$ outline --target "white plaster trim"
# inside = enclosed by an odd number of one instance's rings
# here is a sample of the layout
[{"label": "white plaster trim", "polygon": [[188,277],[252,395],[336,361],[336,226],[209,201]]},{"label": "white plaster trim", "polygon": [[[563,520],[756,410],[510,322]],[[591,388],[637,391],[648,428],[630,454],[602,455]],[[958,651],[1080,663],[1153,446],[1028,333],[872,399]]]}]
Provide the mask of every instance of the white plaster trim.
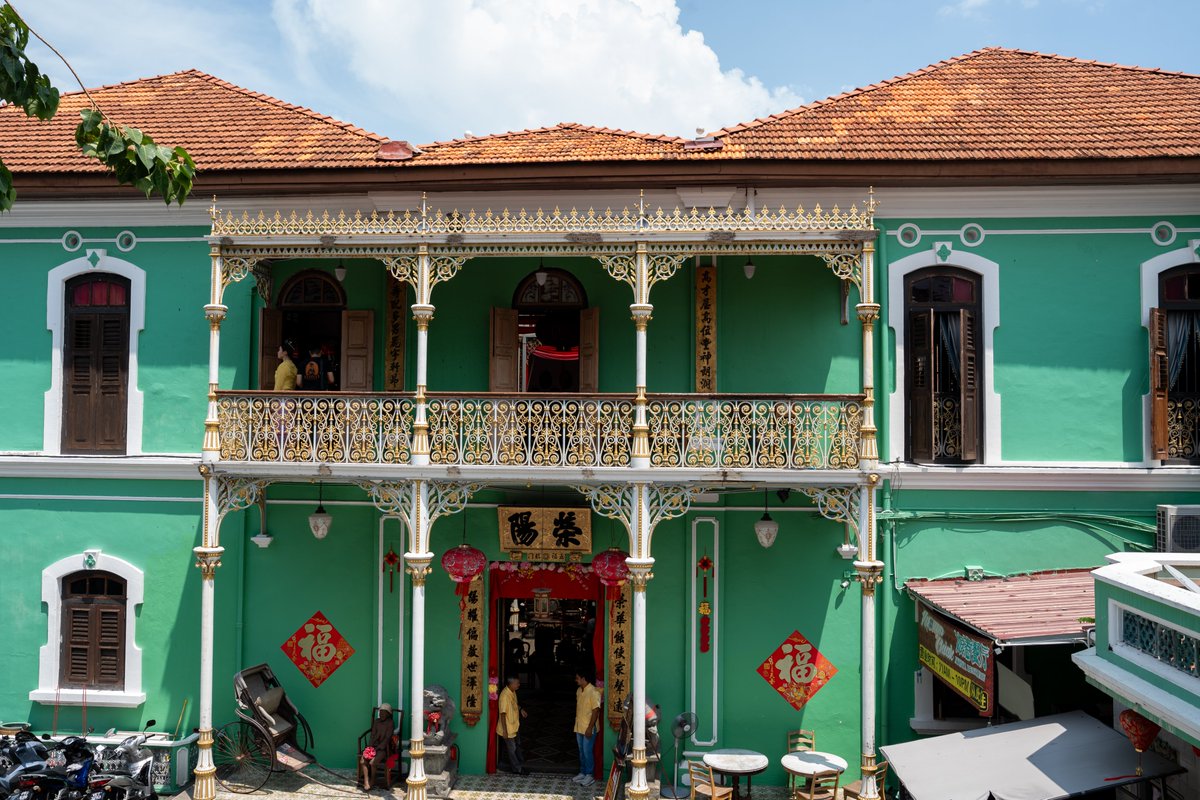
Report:
[{"label": "white plaster trim", "polygon": [[1072,654],[1072,659],[1090,681],[1107,693],[1116,698],[1147,712],[1152,716],[1192,738],[1200,738],[1200,705],[1189,702],[1147,681],[1099,655],[1094,647]]},{"label": "white plaster trim", "polygon": [[1110,599],[1107,604],[1106,614],[1109,630],[1109,649],[1116,657],[1141,668],[1154,675],[1164,682],[1169,683],[1194,696],[1200,697],[1200,678],[1182,673],[1161,662],[1134,646],[1127,644],[1123,637],[1121,619],[1123,612],[1128,611],[1152,621],[1163,627],[1182,633],[1193,639],[1200,636],[1197,631],[1181,628],[1148,611]]},{"label": "white plaster trim", "polygon": [[0,217],[0,228],[92,227],[185,226],[201,226],[207,230],[212,228],[207,206],[202,203],[189,203],[182,207],[149,202],[142,200],[23,200],[9,212]]},{"label": "white plaster trim", "polygon": [[0,453],[0,477],[32,477],[86,479],[137,479],[190,480],[198,477],[199,454],[176,454],[145,456],[93,455],[57,455]]},{"label": "white plaster trim", "polygon": [[[136,243],[173,243],[206,242],[208,238],[204,236],[184,237],[143,237],[139,236]],[[46,244],[61,245],[61,238],[44,238],[14,239],[0,238],[0,245],[19,244]],[[108,238],[100,237],[98,238],[80,238],[81,245],[92,244],[112,244],[116,247],[117,237]]]},{"label": "white plaster trim", "polygon": [[[695,746],[709,747],[715,745],[719,737],[719,714],[718,695],[720,658],[718,649],[720,640],[718,633],[720,610],[719,604],[720,560],[720,522],[716,517],[703,516],[692,519],[691,540],[691,551],[693,564],[697,559],[698,525],[711,524],[714,544],[712,558],[713,562],[712,619],[710,638],[713,666],[711,740],[700,740],[694,731],[690,739]],[[690,587],[691,598],[690,621],[691,657],[690,662],[690,708],[697,709],[697,671],[695,654],[698,654],[699,600],[697,589],[698,578],[695,570],[691,570]]]},{"label": "white plaster trim", "polygon": [[935,252],[942,243],[938,242],[932,246],[892,262],[888,266],[888,323],[895,336],[895,389],[889,394],[889,459],[903,460],[905,451],[905,401],[904,392],[906,372],[905,346],[906,306],[904,299],[904,280],[911,272],[930,267],[956,267],[980,274],[982,281],[981,327],[983,342],[982,366],[984,375],[982,399],[983,403],[983,457],[980,464],[1002,464],[1001,441],[1001,400],[995,389],[994,350],[994,330],[1000,323],[1000,307],[999,264],[971,252],[955,250],[944,260],[940,260]]},{"label": "white plaster trim", "polygon": [[96,253],[100,256],[94,267],[86,256],[74,259],[50,270],[47,281],[47,327],[52,333],[51,384],[44,396],[44,419],[43,452],[55,456],[61,453],[61,440],[63,393],[63,335],[65,295],[65,283],[70,279],[81,274],[100,272],[120,275],[130,280],[130,302],[127,389],[126,455],[142,454],[143,393],[138,389],[138,343],[145,319],[145,272],[134,264],[108,255],[102,250],[90,250],[87,254]]},{"label": "white plaster trim", "polygon": [[[1196,251],[1200,241],[1192,240],[1187,246],[1169,251],[1143,262],[1140,266],[1141,312],[1141,325],[1148,331],[1150,309],[1159,305],[1158,284],[1160,274],[1176,267],[1200,261]],[[1149,390],[1142,397],[1142,408],[1143,464],[1149,465],[1159,463],[1152,456],[1150,431],[1151,409],[1151,400]],[[1148,365],[1149,355],[1147,351],[1146,361]]]},{"label": "white plaster trim", "polygon": [[897,489],[1010,490],[1044,491],[1195,491],[1200,484],[1200,467],[1176,466],[1149,468],[1137,464],[1081,462],[1047,462],[1041,463],[959,467],[909,464],[880,465],[885,478],[890,478]]},{"label": "white plaster trim", "polygon": [[[1200,554],[1190,553],[1116,553],[1106,557],[1110,563],[1093,571],[1094,579],[1141,596],[1153,602],[1171,607],[1194,616],[1200,623],[1200,595],[1187,589],[1153,577],[1161,571],[1164,564],[1192,569],[1200,568]],[[1200,636],[1200,624],[1195,630],[1186,631],[1189,635]],[[1149,617],[1153,615],[1133,607],[1134,612]],[[1172,627],[1178,626],[1155,618],[1163,624]],[[1115,637],[1110,641],[1119,641],[1119,637]]]},{"label": "white plaster trim", "polygon": [[[42,570],[42,601],[47,607],[47,643],[39,649],[39,687],[29,693],[29,700],[46,704],[79,704],[85,701],[92,706],[135,707],[145,702],[146,696],[142,689],[142,649],[136,646],[135,635],[137,608],[144,601],[144,572],[122,559],[103,554],[100,550],[89,550],[59,560]],[[113,573],[126,580],[126,599],[125,664],[124,687],[123,691],[59,689],[62,600],[61,578],[75,572],[88,569]],[[90,569],[84,561],[90,555],[96,560]]]}]

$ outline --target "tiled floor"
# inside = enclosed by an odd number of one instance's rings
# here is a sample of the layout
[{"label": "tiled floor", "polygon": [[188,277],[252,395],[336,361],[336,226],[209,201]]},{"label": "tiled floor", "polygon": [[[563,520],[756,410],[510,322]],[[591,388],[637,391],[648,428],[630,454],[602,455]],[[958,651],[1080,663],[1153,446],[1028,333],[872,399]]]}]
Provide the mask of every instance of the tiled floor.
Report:
[{"label": "tiled floor", "polygon": [[[460,776],[452,793],[451,800],[594,800],[603,796],[604,784],[599,782],[589,787],[578,786],[565,776],[535,773],[527,776],[514,776],[505,774]],[[376,800],[402,800],[404,796],[403,786],[395,786],[392,791],[374,790],[368,795],[354,787],[350,771],[338,771],[338,777],[318,771],[311,776],[306,773],[274,773],[263,788],[251,795],[232,794],[218,787],[218,800],[239,800],[243,798],[267,800],[346,800],[353,798]],[[753,800],[786,800],[786,790],[781,787],[764,787],[754,786]],[[653,782],[650,793],[651,799],[659,796],[659,785]]]}]

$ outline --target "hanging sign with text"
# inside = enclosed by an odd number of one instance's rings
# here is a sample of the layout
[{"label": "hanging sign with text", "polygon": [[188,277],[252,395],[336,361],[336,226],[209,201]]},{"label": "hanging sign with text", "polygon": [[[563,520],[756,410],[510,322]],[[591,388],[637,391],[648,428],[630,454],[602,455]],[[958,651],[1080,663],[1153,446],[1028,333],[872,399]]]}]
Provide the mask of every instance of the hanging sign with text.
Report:
[{"label": "hanging sign with text", "polygon": [[589,508],[555,508],[500,506],[498,510],[500,548],[514,560],[543,561],[579,561],[592,550],[591,512]]},{"label": "hanging sign with text", "polygon": [[716,340],[717,334],[716,325],[717,303],[715,265],[696,268],[695,303],[695,391],[699,393],[713,393],[717,391],[716,376]]},{"label": "hanging sign with text", "polygon": [[479,721],[483,708],[484,660],[485,647],[484,642],[484,579],[477,575],[469,584],[466,595],[462,598],[461,645],[460,708],[465,723],[470,727]]},{"label": "hanging sign with text", "polygon": [[947,685],[977,708],[981,716],[992,716],[994,712],[994,657],[991,641],[971,633],[941,614],[932,610],[922,603],[918,603],[918,660]]}]

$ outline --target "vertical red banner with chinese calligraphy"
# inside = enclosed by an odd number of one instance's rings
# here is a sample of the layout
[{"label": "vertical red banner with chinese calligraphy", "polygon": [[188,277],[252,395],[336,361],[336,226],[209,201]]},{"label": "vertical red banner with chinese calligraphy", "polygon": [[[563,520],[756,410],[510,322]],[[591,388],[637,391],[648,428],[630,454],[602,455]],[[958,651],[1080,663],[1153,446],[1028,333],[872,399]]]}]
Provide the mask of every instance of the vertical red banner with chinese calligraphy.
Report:
[{"label": "vertical red banner with chinese calligraphy", "polygon": [[697,266],[695,282],[695,316],[696,324],[695,347],[695,391],[699,393],[713,393],[717,391],[716,373],[717,297],[717,267],[711,266]]},{"label": "vertical red banner with chinese calligraphy", "polygon": [[469,726],[475,725],[480,719],[483,709],[483,692],[486,681],[484,636],[485,624],[485,582],[481,576],[477,576],[469,584],[463,600],[461,634],[461,668],[460,709],[464,722]]},{"label": "vertical red banner with chinese calligraphy", "polygon": [[616,598],[609,602],[608,637],[607,647],[608,659],[606,674],[606,685],[607,715],[610,725],[615,729],[619,728],[623,713],[623,703],[631,688],[630,662],[632,639],[632,584],[627,581],[622,585]]}]

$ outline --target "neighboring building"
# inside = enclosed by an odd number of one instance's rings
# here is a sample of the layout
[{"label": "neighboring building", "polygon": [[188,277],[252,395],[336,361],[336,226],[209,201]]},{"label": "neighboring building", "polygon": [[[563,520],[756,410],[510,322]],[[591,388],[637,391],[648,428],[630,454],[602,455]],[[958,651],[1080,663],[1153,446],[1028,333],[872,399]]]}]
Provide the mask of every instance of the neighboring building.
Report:
[{"label": "neighboring building", "polygon": [[[1200,337],[1200,77],[989,48],[854,92],[691,140],[569,125],[411,147],[191,71],[93,91],[111,116],[192,151],[202,169],[195,198],[181,210],[133,199],[71,150],[72,117],[85,100],[70,94],[51,124],[0,108],[0,152],[18,179],[18,207],[0,220],[0,257],[9,268],[8,424],[0,435],[0,508],[8,541],[3,596],[43,600],[13,606],[0,716],[68,730],[88,726],[134,728],[150,717],[208,729],[235,720],[229,679],[239,668],[267,661],[313,728],[321,761],[347,767],[374,705],[385,700],[412,720],[413,686],[447,685],[463,718],[453,721],[462,772],[496,767],[492,681],[517,672],[533,710],[522,734],[546,738],[574,689],[562,682],[582,658],[598,669],[611,722],[625,692],[660,704],[663,761],[671,760],[670,719],[688,709],[699,715],[687,752],[742,746],[771,756],[763,782],[780,784],[785,731],[803,727],[850,762],[847,781],[874,763],[875,745],[982,722],[980,710],[1014,718],[1105,706],[1070,660],[1087,635],[1079,618],[1030,633],[1002,618],[995,628],[937,592],[955,577],[988,602],[992,577],[1045,573],[1069,581],[1118,551],[1152,549],[1157,505],[1200,503]],[[964,680],[960,697],[921,665],[913,593],[932,628],[957,621],[994,682]],[[462,602],[435,557],[464,541],[485,553],[490,567]],[[282,343],[294,344],[302,376],[310,348],[327,351],[309,378],[322,393],[273,391]],[[613,545],[631,552],[631,580],[609,594],[586,566]],[[306,641],[304,625],[319,611],[335,631]],[[569,743],[556,763],[551,741],[544,767],[575,766]]]}]

